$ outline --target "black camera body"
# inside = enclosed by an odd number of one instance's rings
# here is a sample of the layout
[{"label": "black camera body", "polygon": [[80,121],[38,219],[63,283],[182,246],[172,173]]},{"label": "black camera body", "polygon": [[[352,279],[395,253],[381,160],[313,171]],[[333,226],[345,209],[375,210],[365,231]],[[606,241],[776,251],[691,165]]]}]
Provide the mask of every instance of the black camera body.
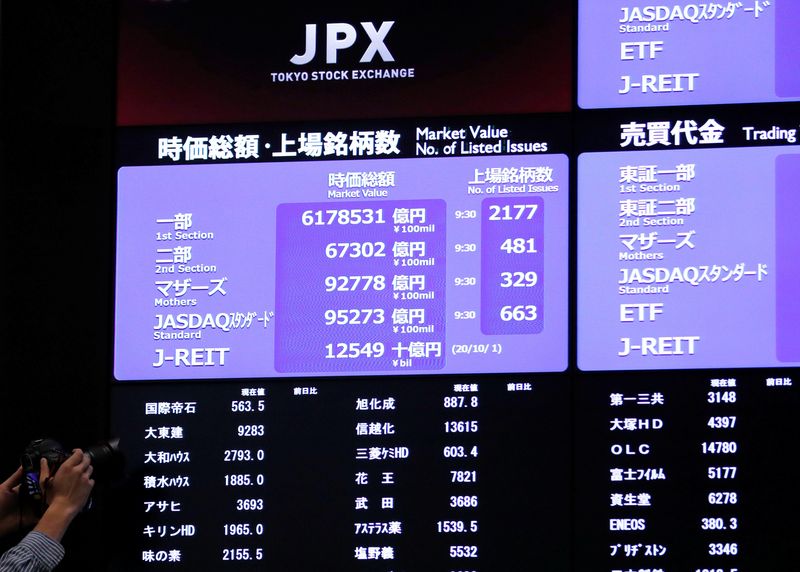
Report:
[{"label": "black camera body", "polygon": [[[20,459],[20,463],[23,469],[23,479],[19,492],[22,502],[27,501],[31,503],[38,514],[42,514],[46,508],[43,496],[43,488],[40,478],[41,459],[47,460],[51,476],[55,474],[66,459],[70,457],[71,453],[65,450],[61,444],[53,439],[45,438],[31,441],[26,447]],[[104,478],[122,472],[123,459],[119,447],[119,439],[115,438],[87,448],[84,452],[90,459],[94,469],[92,478]],[[91,497],[84,510],[88,510],[92,503]]]}]

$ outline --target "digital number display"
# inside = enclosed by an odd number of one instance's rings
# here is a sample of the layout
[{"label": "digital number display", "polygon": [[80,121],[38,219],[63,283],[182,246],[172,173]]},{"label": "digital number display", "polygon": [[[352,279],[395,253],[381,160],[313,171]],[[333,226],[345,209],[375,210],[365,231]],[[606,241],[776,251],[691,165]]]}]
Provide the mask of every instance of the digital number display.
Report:
[{"label": "digital number display", "polygon": [[568,165],[564,155],[520,156],[500,158],[463,158],[357,162],[122,168],[119,175],[115,373],[118,379],[180,379],[328,375],[557,371],[566,368]]}]

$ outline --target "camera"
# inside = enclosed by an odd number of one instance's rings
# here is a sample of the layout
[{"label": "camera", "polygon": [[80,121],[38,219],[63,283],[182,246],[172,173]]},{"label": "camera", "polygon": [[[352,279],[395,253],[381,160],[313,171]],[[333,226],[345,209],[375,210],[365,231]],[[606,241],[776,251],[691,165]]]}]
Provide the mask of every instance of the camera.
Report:
[{"label": "camera", "polygon": [[[29,500],[33,505],[35,510],[40,514],[46,509],[43,494],[43,488],[40,482],[40,462],[42,458],[47,460],[51,476],[55,474],[64,461],[72,455],[61,444],[53,439],[45,438],[31,441],[26,447],[20,459],[24,474],[23,481],[20,487],[20,496],[22,501]],[[106,479],[120,475],[123,469],[124,461],[119,448],[119,438],[114,438],[95,445],[84,450],[85,454],[89,456],[93,470],[92,479]],[[84,510],[91,508],[92,499],[90,498]]]}]

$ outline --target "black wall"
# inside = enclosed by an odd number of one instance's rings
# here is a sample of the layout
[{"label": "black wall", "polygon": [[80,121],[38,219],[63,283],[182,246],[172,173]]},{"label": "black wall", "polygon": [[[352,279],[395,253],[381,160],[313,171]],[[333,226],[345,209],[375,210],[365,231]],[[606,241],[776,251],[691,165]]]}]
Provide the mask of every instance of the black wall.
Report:
[{"label": "black wall", "polygon": [[[111,289],[113,266],[113,153],[112,142],[114,110],[115,8],[111,0],[5,0],[2,4],[2,166],[0,188],[3,197],[4,249],[2,277],[4,306],[3,374],[0,384],[0,470],[3,479],[16,468],[21,450],[29,440],[42,436],[57,438],[68,448],[88,446],[106,436],[108,383],[110,368]],[[60,569],[94,570],[102,567],[103,544],[98,532],[99,510],[78,519],[65,540],[69,554]],[[0,539],[1,550],[13,539]]]}]

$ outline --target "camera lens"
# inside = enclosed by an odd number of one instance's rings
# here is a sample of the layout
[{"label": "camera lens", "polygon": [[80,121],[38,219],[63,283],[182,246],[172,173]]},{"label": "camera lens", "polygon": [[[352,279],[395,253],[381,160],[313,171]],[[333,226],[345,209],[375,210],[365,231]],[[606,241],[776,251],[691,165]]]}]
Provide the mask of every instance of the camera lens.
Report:
[{"label": "camera lens", "polygon": [[119,448],[119,439],[115,438],[108,441],[97,444],[84,450],[84,453],[89,456],[91,463],[94,468],[95,475],[99,473],[106,478],[119,476],[122,472],[124,464],[123,456]]}]

